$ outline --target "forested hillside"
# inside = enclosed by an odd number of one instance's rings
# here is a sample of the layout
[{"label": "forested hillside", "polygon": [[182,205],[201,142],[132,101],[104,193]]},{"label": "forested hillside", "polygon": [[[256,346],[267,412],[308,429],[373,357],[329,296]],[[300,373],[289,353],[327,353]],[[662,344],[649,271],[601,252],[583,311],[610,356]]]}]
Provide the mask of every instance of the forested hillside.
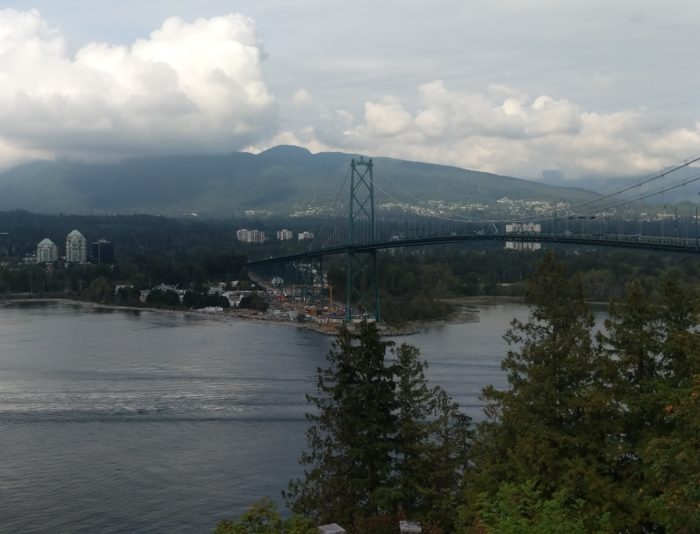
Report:
[{"label": "forested hillside", "polygon": [[[256,155],[242,152],[225,155],[177,156],[133,159],[111,164],[89,164],[62,160],[32,163],[14,168],[0,175],[0,209],[21,209],[46,213],[142,213],[176,215],[197,212],[204,215],[227,216],[249,210],[260,210],[286,214],[297,209],[309,207],[324,208],[332,204],[341,188],[353,155],[341,153],[312,153],[300,147],[280,146]],[[394,187],[393,195],[409,199],[413,196],[425,201],[438,200],[472,202],[494,202],[505,195],[515,199],[576,200],[591,198],[595,194],[578,189],[546,185],[515,178],[445,166],[375,157],[376,180],[388,190],[390,181],[399,185],[402,192]],[[377,204],[390,199],[377,190]]]}]

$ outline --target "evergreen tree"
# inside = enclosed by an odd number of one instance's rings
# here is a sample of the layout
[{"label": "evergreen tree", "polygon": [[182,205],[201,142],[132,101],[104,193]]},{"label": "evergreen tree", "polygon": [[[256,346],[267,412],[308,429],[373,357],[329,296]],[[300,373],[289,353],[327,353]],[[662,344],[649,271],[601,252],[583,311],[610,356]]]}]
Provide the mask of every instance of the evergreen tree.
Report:
[{"label": "evergreen tree", "polygon": [[660,309],[661,329],[663,340],[661,350],[661,372],[667,384],[672,387],[687,387],[691,385],[696,374],[700,373],[700,336],[695,329],[700,322],[700,302],[697,290],[679,282],[679,277],[668,275],[661,281],[662,297]]},{"label": "evergreen tree", "polygon": [[354,518],[376,514],[386,501],[392,472],[392,451],[396,425],[393,368],[385,364],[385,352],[390,343],[382,341],[375,326],[363,322],[356,336],[343,328],[328,355],[330,367],[318,372],[318,395],[306,397],[316,408],[316,412],[306,416],[312,424],[306,432],[310,450],[302,454],[301,463],[307,466],[303,480],[291,481],[286,496],[292,510],[319,520],[351,524]]},{"label": "evergreen tree", "polygon": [[467,488],[459,517],[464,530],[554,532],[568,523],[568,530],[627,532],[696,532],[700,527],[698,478],[700,474],[700,420],[698,406],[700,375],[700,334],[698,330],[698,300],[694,293],[669,276],[662,282],[660,299],[655,299],[635,280],[628,285],[623,298],[611,304],[605,331],[599,334],[596,347],[591,346],[592,321],[584,304],[579,284],[548,256],[528,283],[528,296],[534,307],[527,322],[515,321],[506,338],[514,347],[503,362],[511,388],[504,392],[486,388],[488,421],[480,426],[473,448],[474,467],[465,476]]},{"label": "evergreen tree", "polygon": [[700,533],[700,439],[700,372],[694,376],[694,383],[690,386],[669,390],[663,410],[666,422],[672,428],[665,434],[659,433],[647,441],[639,452],[644,464],[645,477],[642,502],[653,524],[665,527],[666,531],[683,534]]},{"label": "evergreen tree", "polygon": [[663,525],[668,532],[688,533],[700,531],[700,438],[700,334],[697,329],[700,307],[697,291],[678,282],[678,277],[668,276],[662,283],[661,326],[664,338],[662,343],[660,368],[663,377],[657,396],[656,410],[663,413],[664,424],[656,427],[656,432],[641,446],[640,453],[645,469],[645,502],[650,517],[656,524]]},{"label": "evergreen tree", "polygon": [[570,504],[564,492],[555,493],[551,498],[547,499],[531,480],[518,484],[503,483],[494,497],[483,495],[478,499],[480,532],[504,534],[584,534],[592,532],[605,532],[611,530],[606,515],[593,522],[593,528],[586,526],[584,519],[585,513],[581,502]]},{"label": "evergreen tree", "polygon": [[294,515],[286,519],[282,518],[275,504],[267,498],[263,498],[252,505],[237,521],[227,520],[220,521],[213,534],[316,534],[319,530],[310,520]]},{"label": "evergreen tree", "polygon": [[419,352],[416,347],[404,344],[395,349],[396,358],[398,419],[396,441],[396,484],[400,492],[400,507],[411,517],[417,517],[447,527],[452,525],[464,467],[468,461],[470,419],[460,412],[458,405],[439,387],[429,388],[424,373],[427,363],[418,360]]},{"label": "evergreen tree", "polygon": [[592,516],[599,516],[607,509],[609,477],[606,472],[605,443],[610,433],[610,409],[608,400],[599,387],[600,361],[592,345],[591,334],[593,319],[584,301],[579,277],[568,275],[549,253],[529,281],[527,294],[532,310],[526,322],[514,320],[505,338],[512,347],[501,366],[507,372],[510,388],[504,392],[488,386],[484,391],[484,397],[488,402],[486,413],[491,418],[480,426],[474,449],[475,468],[469,472],[467,498],[472,504],[471,517],[468,509],[464,516],[473,521],[476,515],[473,505],[481,491],[494,496],[504,482],[522,483],[533,481],[545,499],[551,499],[557,491],[572,500],[584,499]]},{"label": "evergreen tree", "polygon": [[423,473],[424,480],[423,503],[424,507],[421,511],[420,516],[451,531],[455,520],[455,512],[462,489],[462,482],[465,470],[470,462],[471,442],[470,419],[459,410],[459,405],[440,388],[436,387],[433,391],[433,418],[429,423],[431,429],[430,444]]},{"label": "evergreen tree", "polygon": [[434,467],[430,452],[432,445],[431,441],[432,427],[426,422],[433,416],[435,391],[428,388],[424,373],[427,363],[418,360],[418,348],[404,344],[395,350],[398,374],[397,381],[397,433],[395,442],[396,452],[396,484],[400,491],[402,508],[410,514],[426,506],[424,496],[427,491],[425,473]]},{"label": "evergreen tree", "polygon": [[459,411],[457,404],[439,388],[429,388],[424,373],[427,364],[418,359],[419,349],[406,344],[396,347],[390,342],[382,341],[374,324],[362,323],[357,334],[342,329],[328,356],[330,368],[318,371],[318,395],[307,397],[317,410],[307,416],[312,424],[306,433],[310,450],[302,454],[301,463],[307,466],[303,479],[291,481],[286,496],[292,510],[319,520],[359,525],[363,519],[379,520],[378,516],[396,512],[408,514],[412,518],[451,527],[468,449],[468,418]]},{"label": "evergreen tree", "polygon": [[657,425],[663,425],[663,414],[657,407],[659,400],[654,393],[659,384],[662,340],[662,331],[658,307],[644,290],[637,280],[628,284],[624,298],[609,304],[609,317],[605,322],[607,334],[599,333],[598,340],[606,357],[611,374],[608,378],[615,423],[611,433],[610,468],[615,480],[617,507],[615,519],[618,524],[641,525],[647,522],[646,514],[639,498],[639,493],[644,483],[644,472],[639,452],[640,447]]},{"label": "evergreen tree", "polygon": [[698,494],[697,481],[700,471],[697,461],[693,461],[700,452],[700,420],[692,415],[697,406],[693,401],[693,379],[699,372],[700,336],[695,329],[698,323],[697,299],[693,291],[680,285],[675,279],[668,277],[662,281],[660,302],[654,302],[636,280],[629,284],[624,299],[610,305],[610,318],[606,322],[607,334],[599,336],[602,351],[606,353],[611,371],[610,384],[615,412],[614,450],[612,468],[615,477],[620,504],[624,510],[624,526],[650,531],[656,531],[673,526],[673,531],[680,531],[674,513],[684,514],[691,523],[698,524],[697,506],[690,504]]}]

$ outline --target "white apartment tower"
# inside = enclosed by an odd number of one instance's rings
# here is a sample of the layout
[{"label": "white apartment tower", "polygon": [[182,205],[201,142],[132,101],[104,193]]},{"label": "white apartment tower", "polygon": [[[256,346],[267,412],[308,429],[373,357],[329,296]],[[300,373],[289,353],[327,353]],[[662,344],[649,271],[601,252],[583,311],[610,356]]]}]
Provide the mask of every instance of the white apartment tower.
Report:
[{"label": "white apartment tower", "polygon": [[87,260],[87,241],[83,234],[77,230],[74,230],[68,234],[66,241],[66,261],[70,263],[85,263]]},{"label": "white apartment tower", "polygon": [[36,256],[36,263],[50,263],[58,260],[58,251],[57,247],[54,242],[47,238],[45,238],[37,245]]},{"label": "white apartment tower", "polygon": [[293,232],[287,229],[277,230],[277,239],[281,241],[290,240],[294,239],[293,238]]},{"label": "white apartment tower", "polygon": [[238,241],[249,243],[264,243],[266,239],[264,231],[259,230],[255,229],[251,230],[245,229],[240,229],[236,231],[236,237]]}]

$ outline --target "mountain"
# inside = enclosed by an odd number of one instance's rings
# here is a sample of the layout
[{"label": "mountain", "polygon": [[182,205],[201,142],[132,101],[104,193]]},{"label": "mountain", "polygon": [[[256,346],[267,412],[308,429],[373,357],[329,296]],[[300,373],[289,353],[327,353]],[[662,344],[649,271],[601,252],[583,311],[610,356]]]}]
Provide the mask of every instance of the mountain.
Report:
[{"label": "mountain", "polygon": [[[68,161],[48,161],[25,164],[0,174],[0,210],[19,209],[47,213],[148,213],[173,215],[192,212],[215,216],[228,215],[249,210],[265,210],[282,214],[299,207],[328,205],[335,200],[348,173],[350,161],[355,155],[331,152],[314,154],[300,147],[279,146],[257,154],[241,152],[222,155],[176,156],[132,159],[110,164],[91,164]],[[505,195],[513,199],[562,200],[576,201],[594,197],[594,193],[579,189],[547,185],[521,179],[445,166],[378,157],[373,159],[377,203],[395,200],[416,204],[416,199],[471,203],[492,203]]]}]

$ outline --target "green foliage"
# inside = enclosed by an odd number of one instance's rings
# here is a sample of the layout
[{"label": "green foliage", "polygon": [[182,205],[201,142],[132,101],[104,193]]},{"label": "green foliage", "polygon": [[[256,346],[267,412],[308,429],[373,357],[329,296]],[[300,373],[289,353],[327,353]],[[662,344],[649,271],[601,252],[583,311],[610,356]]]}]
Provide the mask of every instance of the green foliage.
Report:
[{"label": "green foliage", "polygon": [[521,482],[531,479],[536,480],[549,497],[558,489],[564,488],[577,498],[586,495],[595,498],[597,490],[604,483],[594,468],[599,445],[606,440],[605,430],[594,422],[604,414],[605,408],[592,388],[597,362],[590,335],[593,319],[584,302],[579,278],[568,276],[561,265],[547,255],[528,285],[528,299],[534,306],[527,322],[514,321],[505,338],[516,350],[510,350],[502,364],[511,387],[506,391],[498,391],[491,387],[484,389],[484,396],[489,403],[486,413],[495,419],[482,425],[475,450],[478,468],[472,476],[480,476],[489,483],[491,491],[495,491],[495,482],[506,480]]},{"label": "green foliage", "polygon": [[[279,146],[255,155],[239,152],[221,155],[186,155],[166,157],[147,157],[106,164],[90,164],[66,161],[33,163],[19,166],[0,175],[0,210],[18,207],[47,212],[86,212],[102,210],[106,212],[181,213],[195,209],[202,213],[221,215],[252,208],[287,212],[294,206],[306,206],[313,197],[317,206],[331,205],[353,155],[340,153],[312,154],[300,147]],[[494,202],[505,195],[515,198],[569,199],[573,201],[592,198],[594,194],[578,189],[572,189],[452,167],[375,157],[376,166],[390,176],[401,177],[402,188],[416,197],[469,202]],[[378,190],[378,203],[388,199]]]},{"label": "green foliage", "polygon": [[479,525],[485,533],[504,534],[585,534],[591,532],[605,532],[610,530],[606,515],[599,519],[594,527],[586,526],[582,509],[583,502],[568,503],[563,491],[557,492],[548,500],[531,480],[518,484],[504,483],[499,487],[495,496],[491,497],[483,493],[478,500],[479,518]]},{"label": "green foliage", "polygon": [[83,292],[84,297],[90,300],[101,303],[110,303],[113,299],[113,288],[107,279],[103,275],[93,279],[87,289]]},{"label": "green foliage", "polygon": [[665,526],[668,532],[683,533],[700,532],[700,429],[700,374],[696,374],[692,386],[675,390],[667,399],[663,411],[667,422],[672,424],[672,430],[665,434],[657,433],[646,442],[640,450],[640,455],[645,465],[645,503],[650,512],[650,516],[654,523]]},{"label": "green foliage", "polygon": [[[428,389],[424,374],[425,364],[418,361],[418,349],[407,345],[395,346],[390,342],[382,341],[374,324],[362,323],[357,334],[342,330],[328,355],[330,368],[318,371],[318,396],[309,396],[317,411],[306,416],[312,424],[306,433],[310,450],[302,455],[301,461],[307,468],[303,479],[291,481],[286,496],[291,509],[322,522],[334,521],[344,525],[360,525],[363,519],[374,517],[374,523],[393,511],[402,510],[411,517],[449,525],[454,517],[449,512],[459,493],[462,471],[466,462],[468,419],[460,413],[456,404],[438,388]],[[388,362],[385,357],[388,349],[393,356]]]},{"label": "green foliage", "polygon": [[614,420],[616,435],[612,468],[618,481],[618,491],[627,510],[625,520],[628,524],[633,521],[647,529],[674,526],[674,531],[682,532],[674,514],[679,513],[685,516],[684,525],[698,524],[697,488],[700,465],[695,459],[700,451],[700,420],[694,415],[693,380],[700,371],[700,335],[697,331],[698,319],[698,299],[693,290],[680,284],[677,278],[665,277],[660,288],[660,296],[656,302],[636,283],[629,284],[625,299],[611,304],[606,335],[599,335],[600,348],[608,357],[609,382],[616,408]]},{"label": "green foliage", "polygon": [[511,387],[506,391],[485,388],[489,420],[479,426],[473,447],[474,468],[467,471],[459,525],[464,532],[566,532],[693,532],[698,530],[698,478],[700,474],[700,422],[697,408],[699,363],[698,300],[692,289],[682,285],[676,277],[666,276],[653,296],[639,281],[630,283],[623,298],[611,304],[605,332],[598,334],[595,346],[591,343],[593,323],[585,306],[579,279],[568,276],[561,265],[548,255],[528,283],[528,298],[534,307],[527,322],[515,321],[505,338],[516,350],[510,350],[503,363]]},{"label": "green foliage", "polygon": [[470,436],[469,429],[469,418],[462,414],[458,405],[439,387],[429,388],[424,373],[427,363],[418,359],[419,353],[418,348],[405,344],[395,348],[397,388],[396,392],[398,421],[395,439],[395,485],[399,490],[401,498],[398,502],[402,510],[415,517],[451,528],[460,489],[463,471],[468,461]]},{"label": "green foliage", "polygon": [[[80,295],[97,277],[103,277],[113,286],[120,284],[134,285],[138,289],[146,289],[163,282],[185,288],[194,287],[208,281],[227,281],[244,279],[243,263],[247,259],[233,235],[233,221],[217,220],[175,219],[141,215],[117,216],[57,216],[34,214],[21,211],[0,212],[0,231],[10,233],[3,243],[10,252],[10,263],[0,266],[0,293],[32,292],[58,295],[66,293],[96,300],[93,296]],[[72,265],[48,271],[43,266],[22,264],[16,260],[35,250],[38,242],[45,237],[50,238],[61,247],[67,233],[76,228],[80,229],[90,241],[105,237],[114,243],[117,263],[113,266],[101,265]]]},{"label": "green foliage", "polygon": [[228,299],[222,295],[218,294],[214,294],[200,293],[192,291],[187,291],[183,297],[182,306],[189,309],[197,309],[207,307],[221,307],[225,309],[230,308],[230,303]]},{"label": "green foliage", "polygon": [[265,299],[260,296],[257,292],[254,292],[242,298],[239,307],[242,308],[246,308],[261,311],[265,311],[268,309],[269,305]]},{"label": "green foliage", "polygon": [[389,343],[382,341],[375,326],[362,322],[359,334],[354,336],[346,329],[342,330],[328,355],[329,368],[318,372],[318,396],[308,396],[308,400],[316,407],[316,412],[306,415],[312,424],[307,431],[307,439],[311,450],[302,455],[301,463],[311,467],[305,474],[304,480],[291,481],[287,495],[294,511],[317,518],[321,521],[333,521],[349,524],[355,516],[371,515],[377,512],[387,496],[384,490],[391,471],[391,439],[396,425],[394,391],[395,386],[391,368],[385,365],[384,356]]},{"label": "green foliage", "polygon": [[176,292],[168,290],[153,289],[148,295],[146,299],[146,305],[154,307],[176,308],[180,306],[180,298]]},{"label": "green foliage", "polygon": [[267,498],[264,498],[254,504],[242,515],[238,521],[226,520],[219,522],[213,534],[317,534],[317,529],[312,521],[295,515],[285,520],[280,515],[275,504]]}]

